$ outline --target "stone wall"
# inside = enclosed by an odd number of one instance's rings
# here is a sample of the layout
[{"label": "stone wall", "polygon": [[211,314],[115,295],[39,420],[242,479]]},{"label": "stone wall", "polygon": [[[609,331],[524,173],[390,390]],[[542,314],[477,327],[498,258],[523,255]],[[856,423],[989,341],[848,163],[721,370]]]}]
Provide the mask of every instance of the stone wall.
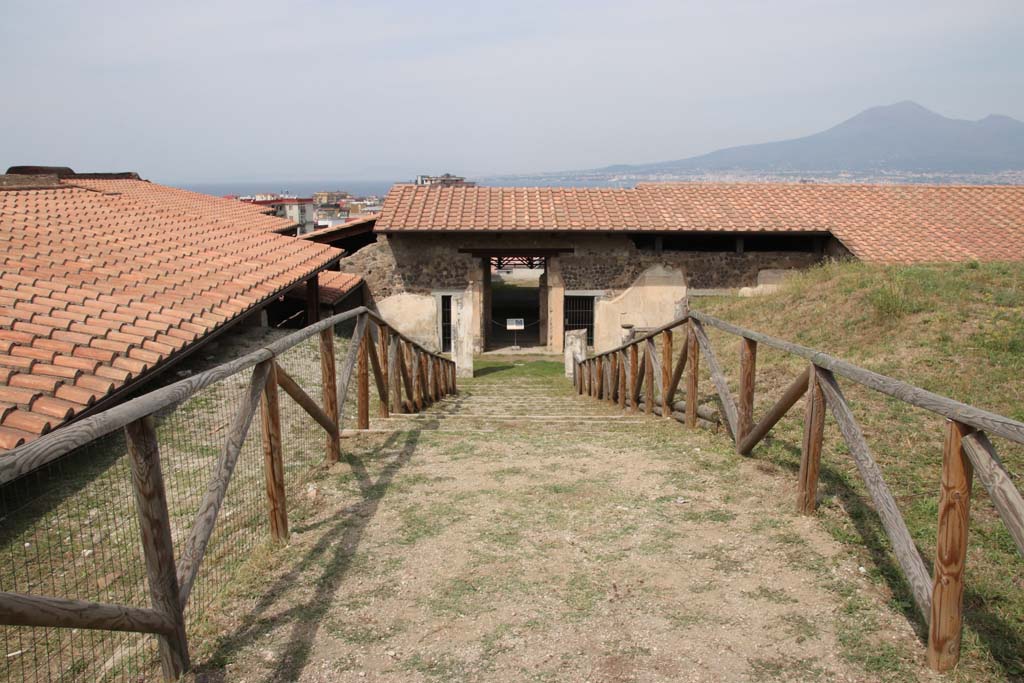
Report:
[{"label": "stone wall", "polygon": [[[432,295],[440,290],[459,294],[472,310],[474,320],[484,320],[483,311],[475,311],[487,304],[479,259],[459,250],[491,248],[499,249],[570,248],[574,251],[556,257],[564,292],[585,291],[600,295],[595,307],[595,335],[601,339],[600,347],[609,344],[621,334],[620,323],[631,316],[638,319],[631,323],[645,326],[653,316],[670,315],[677,301],[693,290],[737,289],[757,286],[760,271],[782,271],[809,267],[823,258],[821,253],[806,252],[662,251],[638,247],[627,234],[583,234],[575,235],[544,233],[466,234],[438,233],[379,235],[377,241],[342,260],[341,269],[363,275],[369,291],[368,302],[382,310],[410,318],[407,331],[398,318],[393,321],[402,331],[431,348],[437,346],[437,301]],[[560,350],[562,335],[560,320],[547,331],[559,341],[551,347]],[[478,351],[482,347],[481,330],[477,330],[474,342]]]},{"label": "stone wall", "polygon": [[686,274],[688,287],[700,289],[736,288],[756,285],[759,271],[766,269],[792,269],[805,268],[821,260],[821,255],[807,252],[707,252],[665,251],[659,254],[652,249],[638,249],[630,238],[624,235],[589,236],[574,242],[575,252],[560,257],[566,290],[592,290],[597,289],[621,291],[631,286],[642,272],[655,265],[682,270]]}]

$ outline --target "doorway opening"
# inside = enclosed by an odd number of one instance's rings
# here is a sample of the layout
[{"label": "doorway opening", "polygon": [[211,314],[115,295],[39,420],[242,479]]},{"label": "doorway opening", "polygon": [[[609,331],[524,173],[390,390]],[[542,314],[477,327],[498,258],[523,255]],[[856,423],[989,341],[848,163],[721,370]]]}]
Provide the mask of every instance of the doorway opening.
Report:
[{"label": "doorway opening", "polygon": [[595,296],[566,295],[565,300],[565,324],[564,329],[567,331],[581,329],[585,329],[587,333],[587,346],[594,347],[594,308]]},{"label": "doorway opening", "polygon": [[452,351],[452,295],[441,295],[441,353],[449,353]]},{"label": "doorway opening", "polygon": [[490,316],[486,348],[490,350],[515,347],[526,348],[542,346],[541,323],[541,295],[546,259],[542,256],[490,256],[488,262],[490,285],[488,293]]}]

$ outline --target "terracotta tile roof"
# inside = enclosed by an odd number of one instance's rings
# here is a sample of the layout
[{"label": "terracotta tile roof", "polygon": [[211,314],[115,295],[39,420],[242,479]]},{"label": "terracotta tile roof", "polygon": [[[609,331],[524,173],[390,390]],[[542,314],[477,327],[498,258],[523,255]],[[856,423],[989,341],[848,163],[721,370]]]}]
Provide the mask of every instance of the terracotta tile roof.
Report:
[{"label": "terracotta tile roof", "polygon": [[214,217],[225,220],[245,220],[250,228],[281,232],[293,229],[297,225],[294,221],[274,216],[273,207],[257,205],[249,202],[203,194],[181,189],[138,180],[124,179],[93,179],[73,177],[62,181],[63,184],[78,186],[110,193],[121,193],[145,202],[155,202],[167,207]]},{"label": "terracotta tile roof", "polygon": [[831,233],[862,260],[886,262],[922,262],[968,260],[1024,260],[1024,186],[960,186],[734,183],[646,183],[631,189],[607,188],[551,188],[394,186],[388,194],[375,229],[380,232],[417,231],[475,231],[710,232]]},{"label": "terracotta tile roof", "polygon": [[[332,306],[337,304],[362,284],[364,280],[360,275],[324,270],[319,273],[319,300],[321,304]],[[299,287],[291,290],[286,294],[286,298],[294,300],[306,300],[306,287]]]},{"label": "terracotta tile roof", "polygon": [[363,283],[363,279],[360,275],[333,271],[320,271],[319,280],[320,302],[331,306],[337,303]]},{"label": "terracotta tile roof", "polygon": [[203,337],[335,260],[341,251],[271,233],[286,221],[269,217],[238,202],[200,195],[138,180],[97,180],[74,178],[48,189],[0,189],[0,452],[52,430],[135,381]]},{"label": "terracotta tile roof", "polygon": [[307,240],[318,241],[326,241],[326,238],[338,238],[351,236],[371,231],[380,215],[379,213],[371,213],[343,223],[324,228],[317,229],[312,232],[299,235],[298,238]]}]

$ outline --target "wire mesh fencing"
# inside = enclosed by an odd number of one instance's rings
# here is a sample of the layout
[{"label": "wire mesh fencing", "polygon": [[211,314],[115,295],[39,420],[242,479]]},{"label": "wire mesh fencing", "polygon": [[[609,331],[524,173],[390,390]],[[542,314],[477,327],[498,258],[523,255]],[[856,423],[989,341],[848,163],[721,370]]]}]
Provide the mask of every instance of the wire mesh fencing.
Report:
[{"label": "wire mesh fencing", "polygon": [[[283,539],[274,515],[286,515],[284,501],[300,492],[314,470],[338,452],[339,419],[327,416],[329,398],[351,415],[357,410],[346,397],[356,394],[364,412],[370,408],[367,349],[385,324],[365,309],[356,309],[295,333],[252,353],[64,428],[64,442],[42,437],[0,463],[0,627],[5,681],[144,681],[175,677],[188,666],[188,636],[207,636],[212,614],[234,578],[261,544]],[[399,362],[378,344],[371,377],[384,387],[381,368]],[[451,363],[402,338],[407,350],[453,372]],[[425,394],[429,376],[412,366],[407,368],[419,394]],[[178,660],[169,664],[168,652],[175,628],[183,629]],[[353,341],[348,340],[358,317],[356,331],[378,327]],[[326,388],[323,381],[341,367],[343,376]],[[134,425],[130,442],[122,428]]]}]

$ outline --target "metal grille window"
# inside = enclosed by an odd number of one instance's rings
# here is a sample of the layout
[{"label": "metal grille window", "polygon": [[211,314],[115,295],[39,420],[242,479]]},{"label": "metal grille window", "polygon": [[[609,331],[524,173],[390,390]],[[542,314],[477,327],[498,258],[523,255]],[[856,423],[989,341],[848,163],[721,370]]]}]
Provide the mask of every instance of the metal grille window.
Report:
[{"label": "metal grille window", "polygon": [[452,352],[452,295],[445,295],[441,297],[441,352]]},{"label": "metal grille window", "polygon": [[587,344],[591,346],[594,344],[594,306],[595,296],[566,296],[564,300],[565,320],[565,330],[587,329]]}]

